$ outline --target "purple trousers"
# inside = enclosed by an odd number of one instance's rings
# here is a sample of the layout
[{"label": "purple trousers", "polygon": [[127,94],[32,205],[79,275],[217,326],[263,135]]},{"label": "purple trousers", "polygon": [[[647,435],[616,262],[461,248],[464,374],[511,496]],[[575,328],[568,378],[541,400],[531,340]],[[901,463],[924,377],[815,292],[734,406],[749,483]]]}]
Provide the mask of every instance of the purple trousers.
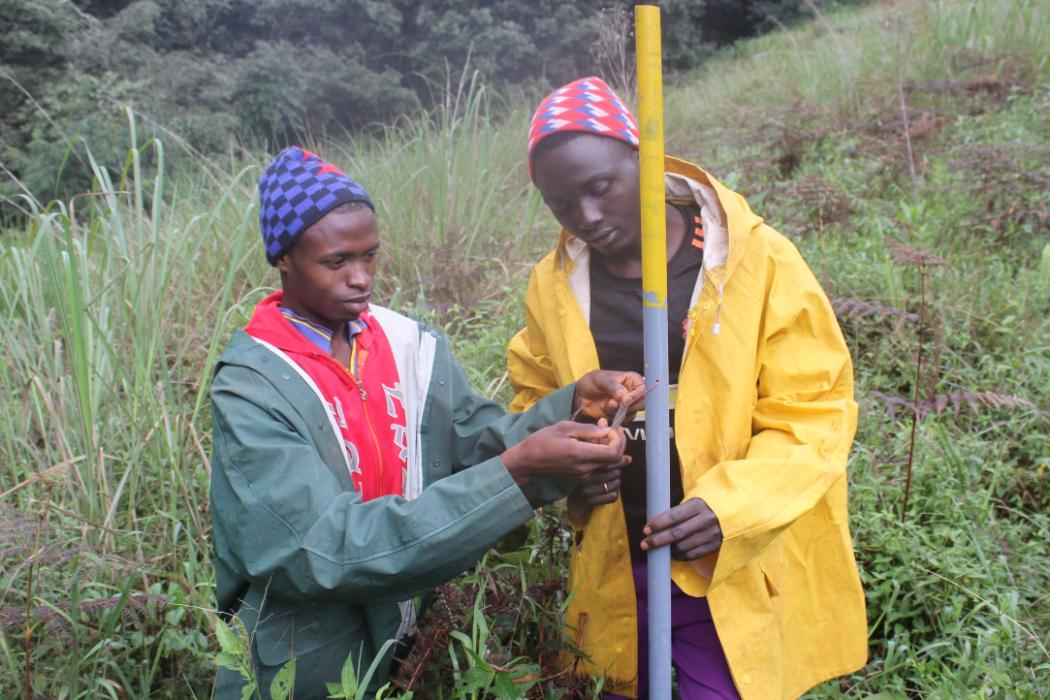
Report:
[{"label": "purple trousers", "polygon": [[[688,596],[672,580],[672,663],[676,671],[679,700],[739,700],[728,665],[715,629],[707,599]],[[637,595],[639,665],[638,690],[640,699],[648,698],[648,595],[647,564],[643,561],[633,563],[633,574]],[[603,700],[622,700],[624,696],[604,692]]]}]

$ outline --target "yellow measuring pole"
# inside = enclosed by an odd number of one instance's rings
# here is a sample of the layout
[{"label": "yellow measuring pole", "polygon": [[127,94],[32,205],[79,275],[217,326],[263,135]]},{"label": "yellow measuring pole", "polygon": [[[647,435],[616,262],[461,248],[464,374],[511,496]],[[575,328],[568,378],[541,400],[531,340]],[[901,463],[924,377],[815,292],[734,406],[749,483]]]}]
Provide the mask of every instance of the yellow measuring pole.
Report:
[{"label": "yellow measuring pole", "polygon": [[639,5],[635,8],[636,30],[638,104],[640,135],[641,207],[643,259],[643,288],[646,292],[644,305],[665,307],[667,295],[666,272],[666,219],[664,185],[664,143],[660,14],[657,6]]},{"label": "yellow measuring pole", "polygon": [[[664,183],[664,144],[660,12],[657,6],[638,5],[635,9],[639,124],[640,130],[640,185],[642,240],[644,356],[646,383],[655,388],[646,400],[646,465],[647,515],[649,520],[670,508],[669,412],[666,223]],[[647,555],[649,656],[649,699],[654,700],[671,700],[671,568],[670,547],[650,549]]]}]

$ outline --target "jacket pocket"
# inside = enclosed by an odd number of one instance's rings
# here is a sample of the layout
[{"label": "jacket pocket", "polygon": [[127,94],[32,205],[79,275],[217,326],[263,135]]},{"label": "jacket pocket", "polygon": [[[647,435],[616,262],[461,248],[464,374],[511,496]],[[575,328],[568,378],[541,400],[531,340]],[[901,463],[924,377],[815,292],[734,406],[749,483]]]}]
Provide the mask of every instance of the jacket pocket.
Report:
[{"label": "jacket pocket", "polygon": [[254,635],[260,661],[267,666],[281,666],[294,656],[301,656],[334,643],[350,635],[359,635],[363,622],[360,612],[354,608],[333,604],[318,604],[301,607],[286,607],[272,604],[267,607],[264,618],[255,628]]}]

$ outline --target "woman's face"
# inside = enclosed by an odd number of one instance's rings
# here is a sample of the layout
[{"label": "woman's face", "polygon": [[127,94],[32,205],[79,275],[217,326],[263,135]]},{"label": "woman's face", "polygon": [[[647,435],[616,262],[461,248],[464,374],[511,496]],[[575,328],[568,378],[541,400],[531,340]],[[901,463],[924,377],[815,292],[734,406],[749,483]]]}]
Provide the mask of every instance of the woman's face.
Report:
[{"label": "woman's face", "polygon": [[640,255],[641,228],[638,153],[634,148],[616,139],[589,134],[582,134],[537,155],[533,161],[534,181],[545,202],[561,225],[575,236],[606,257],[613,257]]}]

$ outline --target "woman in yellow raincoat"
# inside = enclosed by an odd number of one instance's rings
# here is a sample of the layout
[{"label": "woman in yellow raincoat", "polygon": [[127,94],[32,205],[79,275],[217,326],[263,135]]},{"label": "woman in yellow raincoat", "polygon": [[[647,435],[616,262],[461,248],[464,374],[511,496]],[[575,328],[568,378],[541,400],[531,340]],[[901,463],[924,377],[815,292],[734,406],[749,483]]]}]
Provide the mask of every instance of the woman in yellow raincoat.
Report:
[{"label": "woman in yellow raincoat", "polygon": [[[792,698],[825,680],[857,670],[867,659],[865,606],[848,528],[846,463],[856,424],[851,361],[829,301],[795,247],[750,210],[745,200],[695,165],[669,157],[666,161],[669,341],[672,393],[672,509],[646,523],[644,513],[644,429],[641,422],[627,426],[636,461],[621,473],[612,469],[577,487],[568,504],[576,534],[571,566],[567,633],[583,653],[575,662],[576,673],[605,677],[606,688],[624,697],[645,697],[644,553],[649,547],[672,545],[674,657],[681,697]],[[563,230],[555,248],[533,268],[526,300],[526,327],[511,340],[508,362],[517,411],[595,368],[641,370],[641,262],[637,130],[630,112],[601,80],[587,77],[554,91],[537,108],[528,137],[530,175]],[[679,633],[679,611],[688,608],[705,617],[715,649],[705,652]]]}]

